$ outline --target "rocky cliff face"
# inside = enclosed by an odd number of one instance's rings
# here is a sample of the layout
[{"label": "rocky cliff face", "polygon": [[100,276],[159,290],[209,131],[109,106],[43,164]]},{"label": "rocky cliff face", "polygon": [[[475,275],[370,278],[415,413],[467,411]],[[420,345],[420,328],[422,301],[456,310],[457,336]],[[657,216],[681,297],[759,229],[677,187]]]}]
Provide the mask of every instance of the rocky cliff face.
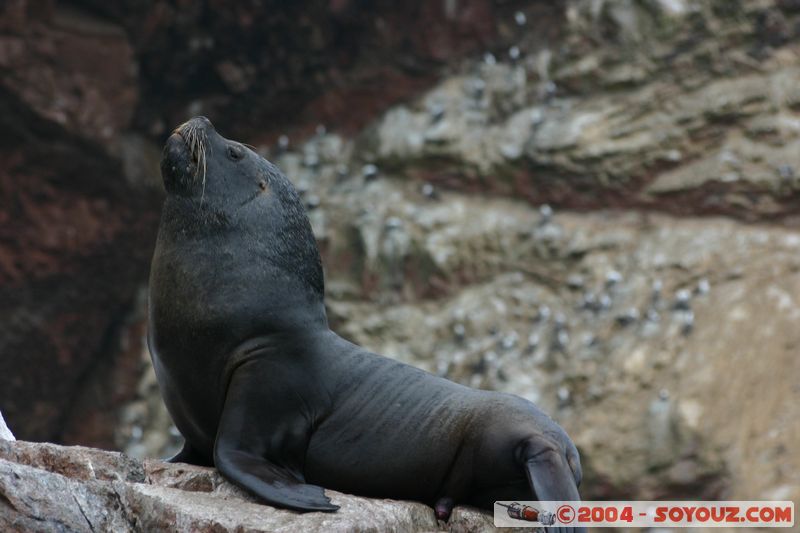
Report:
[{"label": "rocky cliff face", "polygon": [[[800,499],[799,402],[800,237],[797,216],[800,158],[798,7],[793,1],[625,0],[546,2],[464,1],[406,3],[320,2],[316,10],[270,6],[209,17],[209,7],[177,7],[171,4],[75,2],[73,10],[30,2],[11,2],[0,42],[3,194],[0,273],[12,299],[3,301],[0,403],[18,436],[121,447],[138,456],[166,454],[178,441],[160,402],[142,343],[142,295],[158,208],[155,164],[161,135],[190,114],[207,113],[225,135],[246,141],[280,165],[303,192],[325,261],[330,319],[338,331],[364,346],[474,386],[510,391],[538,402],[566,427],[580,448],[586,467],[584,497]],[[53,59],[67,44],[99,54],[76,64]],[[407,31],[418,21],[438,29],[429,33]],[[225,41],[237,31],[246,47]],[[110,66],[99,53],[117,57]]]}]

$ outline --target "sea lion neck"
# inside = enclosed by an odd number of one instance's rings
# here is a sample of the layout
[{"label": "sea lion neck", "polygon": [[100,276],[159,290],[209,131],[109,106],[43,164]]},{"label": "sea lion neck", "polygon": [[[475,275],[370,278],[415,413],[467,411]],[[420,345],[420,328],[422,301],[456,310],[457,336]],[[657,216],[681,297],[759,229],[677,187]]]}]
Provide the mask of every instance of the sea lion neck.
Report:
[{"label": "sea lion neck", "polygon": [[271,301],[273,305],[294,303],[302,307],[308,306],[324,310],[324,282],[321,259],[310,225],[304,213],[277,214],[257,210],[247,213],[232,213],[208,203],[202,204],[196,200],[178,196],[169,196],[165,201],[160,224],[157,246],[163,253],[174,252],[170,255],[181,259],[187,273],[194,269],[193,261],[201,261],[206,274],[218,284],[224,283],[232,289],[239,286],[251,287],[256,297]]},{"label": "sea lion neck", "polygon": [[[234,194],[215,192],[211,182],[205,196],[187,196],[168,194],[163,207],[159,237],[165,244],[183,247],[198,246],[204,255],[220,255],[216,264],[223,264],[233,249],[238,257],[237,270],[242,263],[250,265],[256,270],[260,267],[273,269],[276,275],[289,281],[296,291],[314,303],[322,303],[324,299],[324,281],[321,258],[311,226],[298,194],[287,177],[268,161],[262,159],[258,173],[268,182],[266,190],[260,188],[258,178],[244,184],[210,172],[208,178],[210,182],[227,180],[229,189],[250,187],[261,192],[242,203]],[[273,289],[263,286],[258,288],[269,294]],[[224,278],[235,274],[223,273]],[[253,283],[243,278],[242,283]],[[274,287],[276,291],[282,291],[281,287]]]}]

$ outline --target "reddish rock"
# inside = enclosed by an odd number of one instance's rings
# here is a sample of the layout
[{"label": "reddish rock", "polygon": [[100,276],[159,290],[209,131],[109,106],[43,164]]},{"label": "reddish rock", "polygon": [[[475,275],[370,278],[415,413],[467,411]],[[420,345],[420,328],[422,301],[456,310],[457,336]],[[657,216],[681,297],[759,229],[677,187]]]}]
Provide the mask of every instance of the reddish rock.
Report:
[{"label": "reddish rock", "polygon": [[[129,126],[138,93],[135,58],[123,29],[86,14],[67,10],[50,2],[17,2],[2,6],[0,34],[0,174],[0,284],[4,287],[0,306],[0,373],[3,377],[0,402],[10,423],[20,437],[30,439],[60,439],[73,430],[65,414],[76,408],[93,379],[120,391],[116,399],[110,393],[82,413],[91,418],[90,412],[112,414],[115,400],[125,395],[124,380],[113,386],[96,374],[101,368],[110,372],[121,352],[117,347],[125,317],[129,314],[137,289],[144,280],[157,221],[158,198],[156,191],[134,187],[126,178],[118,153],[117,136]],[[106,436],[96,436],[82,441],[111,446],[110,429],[105,429]],[[92,427],[82,420],[80,428]]]},{"label": "reddish rock", "polygon": [[52,2],[15,2],[5,8],[10,22],[3,25],[0,37],[0,65],[3,87],[15,94],[27,108],[44,118],[86,138],[105,143],[110,141],[129,124],[137,101],[138,89],[133,51],[124,31],[121,27],[90,15]]}]

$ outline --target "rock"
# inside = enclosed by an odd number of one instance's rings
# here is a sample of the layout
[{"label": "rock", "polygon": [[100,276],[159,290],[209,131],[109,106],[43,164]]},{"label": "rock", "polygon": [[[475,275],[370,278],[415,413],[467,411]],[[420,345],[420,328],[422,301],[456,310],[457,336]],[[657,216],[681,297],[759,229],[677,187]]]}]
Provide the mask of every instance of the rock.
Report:
[{"label": "rock", "polygon": [[0,493],[3,497],[5,510],[0,516],[0,527],[8,531],[38,531],[47,532],[70,531],[78,532],[91,531],[133,531],[135,522],[129,522],[124,513],[124,505],[118,490],[122,488],[112,482],[81,482],[56,474],[0,459]]},{"label": "rock", "polygon": [[0,412],[0,439],[12,441],[16,439],[6,424],[5,420],[3,419],[2,412]]},{"label": "rock", "polygon": [[[111,142],[130,123],[138,98],[138,87],[133,50],[122,27],[74,7],[47,2],[14,12],[22,19],[4,25],[0,40],[0,65],[3,69],[2,87],[15,95],[25,107],[40,117],[84,138],[104,144]],[[2,12],[14,11],[15,7],[3,6]],[[24,1],[17,3],[23,6],[29,2]]]},{"label": "rock", "polygon": [[258,503],[255,499],[226,481],[214,469],[151,460],[139,461],[118,453],[79,447],[65,447],[48,444],[0,441],[0,501],[4,501],[4,510],[0,515],[0,529],[7,531],[33,530],[46,532],[67,531],[83,532],[106,531],[211,531],[286,532],[301,531],[318,532],[427,531],[482,532],[494,530],[489,513],[463,507],[456,508],[448,525],[437,523],[431,508],[421,503],[361,498],[327,490],[333,502],[342,507],[335,513],[299,513],[278,509]]},{"label": "rock", "polygon": [[31,2],[24,0],[0,5],[0,126],[4,140],[0,149],[0,194],[4,199],[0,212],[0,283],[4,287],[0,313],[0,375],[4,376],[0,396],[4,415],[20,439],[71,439],[82,431],[81,440],[111,447],[117,409],[134,395],[128,364],[137,360],[142,340],[134,323],[136,296],[145,279],[158,218],[159,189],[142,177],[153,170],[153,141],[125,134],[131,128],[140,92],[135,54],[122,27],[82,9],[53,2]]},{"label": "rock", "polygon": [[[445,79],[419,99],[423,102],[437,99],[449,110],[447,123],[427,132],[422,106],[414,102],[394,108],[379,121],[378,155],[416,174],[422,167],[421,178],[472,191],[477,175],[484,190],[583,208],[647,205],[678,213],[693,211],[723,213],[746,219],[792,213],[800,189],[791,169],[798,168],[797,84],[800,66],[795,56],[776,54],[752,69],[754,50],[744,43],[759,33],[763,20],[787,20],[777,7],[759,11],[740,3],[724,14],[708,8],[709,2],[647,2],[647,7],[628,0],[593,2],[586,0],[569,5],[561,45],[552,50],[531,39],[511,48],[517,58],[521,48],[538,50],[538,64],[522,67],[509,60],[471,66],[486,87],[475,105],[475,95],[459,89],[472,78],[466,74]],[[678,22],[690,16],[701,27],[716,35],[727,27],[726,49],[737,48],[733,62],[716,55],[707,56],[702,44],[685,47],[689,25]],[[561,87],[560,91],[530,91],[533,80],[543,87]],[[435,138],[435,143],[408,143],[401,138]],[[433,157],[440,163],[433,169],[423,168]],[[604,30],[620,39],[602,37]],[[674,68],[679,74],[660,76]]]}]

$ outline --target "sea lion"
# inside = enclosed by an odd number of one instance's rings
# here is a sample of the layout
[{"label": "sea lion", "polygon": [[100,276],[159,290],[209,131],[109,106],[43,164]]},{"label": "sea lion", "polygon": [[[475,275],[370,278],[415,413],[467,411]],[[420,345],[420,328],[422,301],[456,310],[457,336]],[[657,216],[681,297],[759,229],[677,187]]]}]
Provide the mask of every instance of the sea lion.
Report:
[{"label": "sea lion", "polygon": [[329,329],[324,304],[324,285],[321,261],[308,218],[292,184],[278,168],[243,145],[220,136],[207,118],[197,117],[177,128],[166,142],[161,168],[167,193],[151,268],[148,342],[163,398],[186,443],[174,460],[215,466],[226,478],[275,506],[301,511],[336,511],[322,487],[366,496],[418,500],[432,505],[438,518],[447,519],[455,503],[467,503],[491,510],[494,500],[577,500],[581,473],[578,451],[564,431],[531,403],[513,395],[472,389],[367,351],[339,337]]}]

